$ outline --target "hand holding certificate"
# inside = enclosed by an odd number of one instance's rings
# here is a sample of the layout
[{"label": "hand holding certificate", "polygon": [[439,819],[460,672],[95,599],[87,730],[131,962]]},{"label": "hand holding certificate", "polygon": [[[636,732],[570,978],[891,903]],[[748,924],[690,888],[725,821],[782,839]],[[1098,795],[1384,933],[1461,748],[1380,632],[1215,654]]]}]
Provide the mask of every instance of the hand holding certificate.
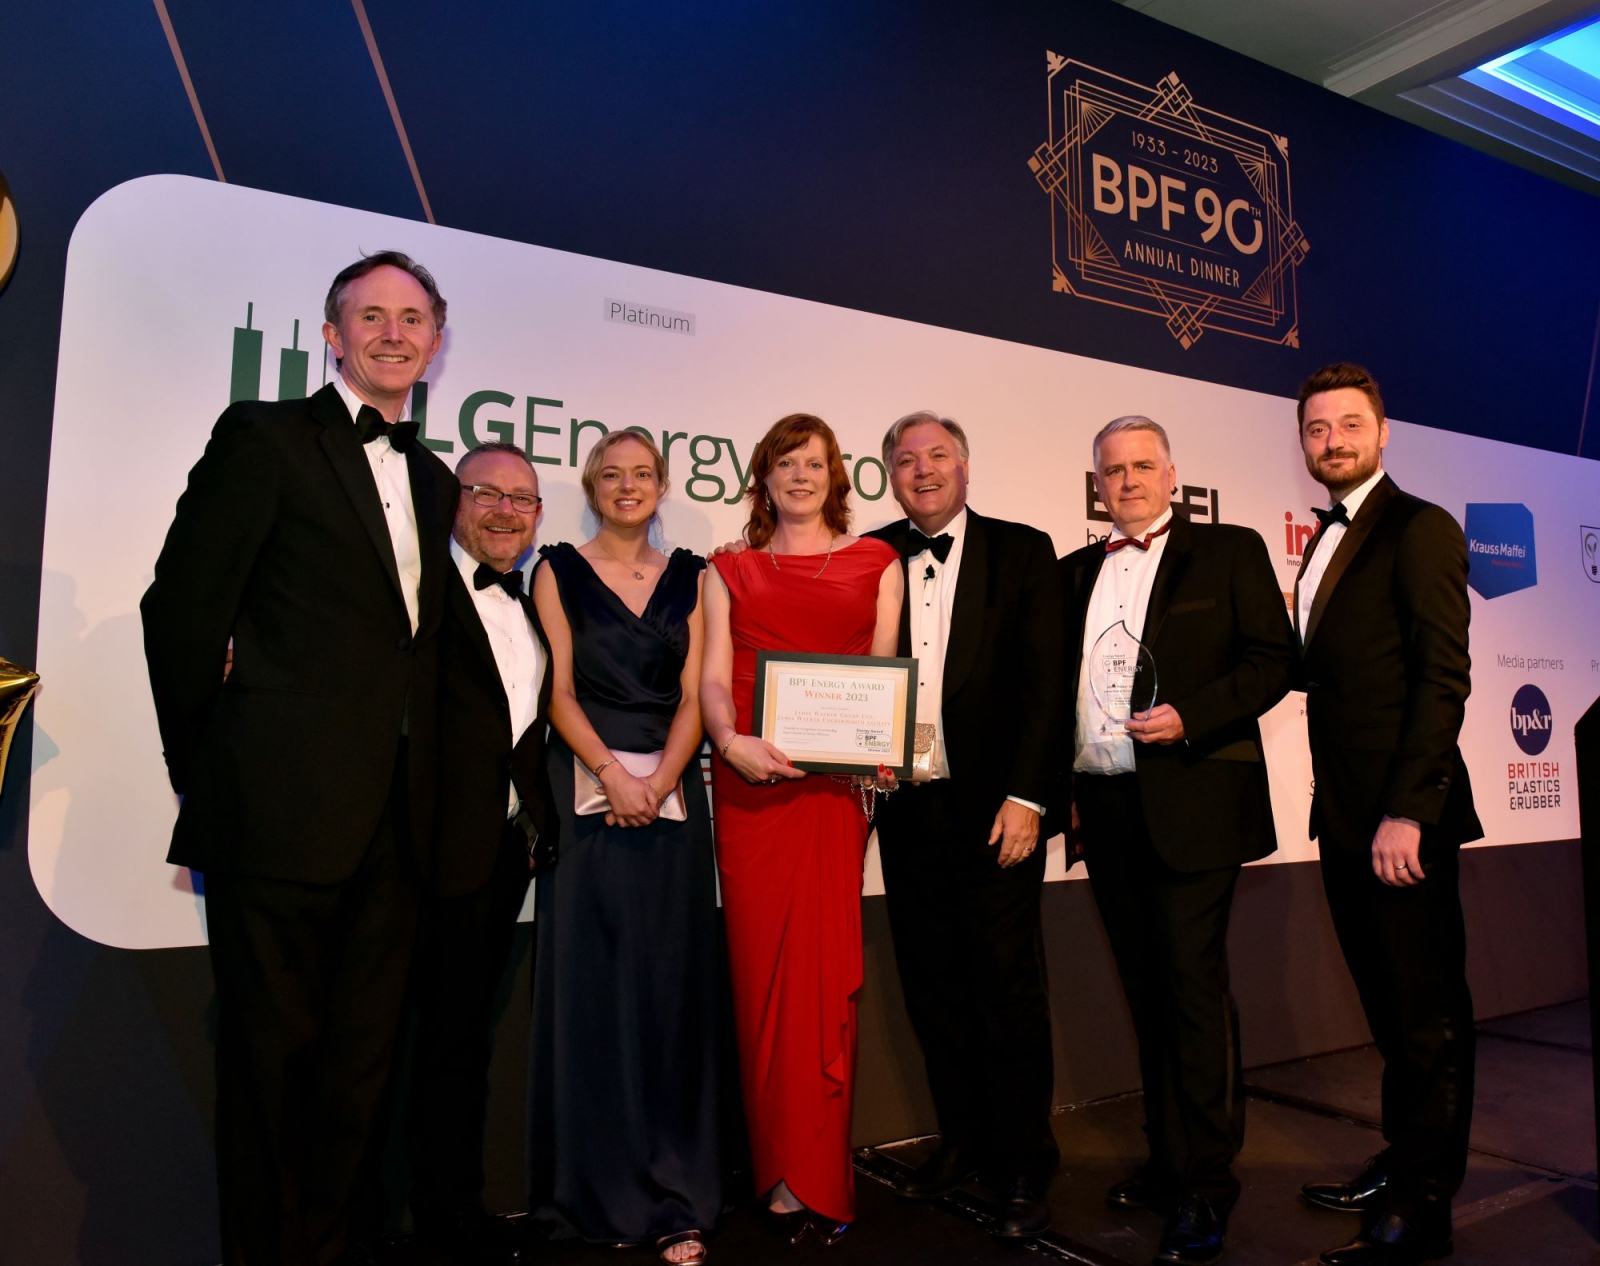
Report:
[{"label": "hand holding certificate", "polygon": [[799,770],[876,777],[885,766],[903,780],[911,776],[916,687],[914,658],[829,655],[763,651],[758,653],[753,707],[756,737],[781,753]]}]

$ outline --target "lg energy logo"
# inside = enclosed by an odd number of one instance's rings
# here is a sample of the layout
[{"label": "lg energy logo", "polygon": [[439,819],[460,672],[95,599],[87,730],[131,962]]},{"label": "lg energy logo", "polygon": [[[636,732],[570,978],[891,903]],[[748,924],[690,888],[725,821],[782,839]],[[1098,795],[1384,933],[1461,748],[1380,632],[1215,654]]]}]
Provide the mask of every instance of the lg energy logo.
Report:
[{"label": "lg energy logo", "polygon": [[[1508,806],[1513,811],[1560,808],[1560,785],[1559,762],[1547,760],[1508,761]],[[1512,736],[1521,752],[1530,757],[1537,757],[1547,749],[1553,732],[1553,713],[1547,698],[1538,687],[1530,683],[1517,690],[1510,704],[1509,720]]]},{"label": "lg energy logo", "polygon": [[[520,444],[532,464],[579,468],[588,446],[613,428],[607,421],[573,412],[568,400],[489,388],[472,391],[462,399],[452,423],[448,410],[430,412],[429,383],[423,379],[412,387],[409,416],[419,425],[419,442],[441,455],[469,451],[488,441]],[[638,425],[630,425],[656,439],[670,472],[690,500],[734,505],[743,499],[756,441],[746,440],[743,455],[733,437],[664,429],[657,433]],[[316,336],[307,340],[312,346],[302,347],[301,321],[294,318],[287,345],[278,349],[276,400],[299,399],[327,383],[334,370],[331,356]],[[229,402],[264,399],[263,366],[274,363],[267,351],[264,330],[256,325],[255,304],[246,302],[246,324],[232,328]],[[876,455],[842,453],[855,495],[868,503],[884,499],[889,487],[887,471]],[[606,319],[649,325],[679,333],[694,334],[692,314],[634,307],[635,321],[623,315]],[[689,321],[687,329],[646,319],[663,314]],[[312,383],[311,356],[321,360],[321,381]]]}]

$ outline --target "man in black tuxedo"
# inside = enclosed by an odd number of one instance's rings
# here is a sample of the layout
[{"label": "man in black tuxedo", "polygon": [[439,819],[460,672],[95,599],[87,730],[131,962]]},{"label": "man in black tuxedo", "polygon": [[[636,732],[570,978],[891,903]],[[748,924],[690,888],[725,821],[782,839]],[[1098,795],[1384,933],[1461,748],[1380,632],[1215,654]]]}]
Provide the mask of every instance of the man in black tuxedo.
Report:
[{"label": "man in black tuxedo", "polygon": [[[1177,482],[1166,432],[1149,418],[1128,416],[1111,421],[1094,439],[1095,483],[1115,525],[1109,537],[1061,559],[1065,620],[1071,786],[1093,891],[1133,1016],[1138,1042],[1149,1158],[1136,1174],[1112,1187],[1107,1198],[1115,1206],[1156,1209],[1169,1217],[1156,1262],[1208,1263],[1220,1257],[1227,1219],[1241,1189],[1230,1168],[1243,1143],[1244,1106],[1237,1012],[1230,990],[1226,943],[1231,904],[1241,866],[1277,848],[1267,774],[1257,718],[1287,694],[1293,664],[1292,631],[1264,541],[1241,525],[1192,524],[1170,505]],[[1137,638],[1154,657],[1132,695],[1134,718],[1111,716],[1106,631],[1115,630],[1126,648]]]},{"label": "man in black tuxedo", "polygon": [[1299,392],[1300,441],[1309,472],[1330,491],[1331,510],[1316,510],[1322,525],[1307,547],[1295,589],[1295,610],[1315,785],[1309,833],[1318,840],[1324,887],[1339,940],[1384,1064],[1381,1108],[1386,1149],[1351,1182],[1308,1184],[1301,1192],[1314,1205],[1363,1213],[1363,1230],[1349,1243],[1322,1255],[1328,1266],[1409,1266],[1450,1252],[1450,1202],[1464,1177],[1474,1082],[1475,1020],[1465,974],[1465,932],[1458,887],[1460,845],[1483,836],[1457,741],[1470,688],[1468,558],[1463,531],[1447,511],[1398,490],[1381,465],[1390,434],[1378,385],[1361,366],[1335,363],[1310,376]]},{"label": "man in black tuxedo", "polygon": [[404,419],[409,395],[439,347],[446,306],[430,274],[401,253],[386,252],[360,260],[336,276],[327,298],[324,336],[339,361],[339,377],[307,400],[235,403],[223,413],[188,481],[141,606],[151,685],[171,783],[182,800],[168,860],[204,873],[208,934],[219,1002],[217,1144],[222,1241],[227,1265],[335,1262],[352,1250],[355,1194],[376,1156],[374,1130],[401,1016],[421,882],[432,866],[437,649],[458,483]]},{"label": "man in black tuxedo", "polygon": [[903,605],[899,653],[919,660],[918,722],[928,739],[931,780],[908,785],[880,804],[877,825],[893,941],[909,1014],[922,1046],[941,1133],[941,1150],[901,1190],[907,1197],[935,1198],[985,1170],[1005,1198],[994,1231],[1020,1239],[1044,1233],[1050,1218],[1043,1194],[1060,1155],[1050,1127],[1054,1064],[1039,910],[1045,859],[1039,824],[1054,783],[1061,693],[1061,608],[1053,546],[1047,534],[1025,525],[981,516],[967,507],[968,443],[958,423],[924,411],[898,420],[884,438],[883,453],[895,496],[907,518],[870,533],[895,546],[907,560],[907,602]]},{"label": "man in black tuxedo", "polygon": [[461,1258],[498,1258],[509,1237],[483,1206],[483,1146],[495,998],[510,955],[515,927],[534,866],[554,857],[557,827],[544,759],[551,680],[548,645],[516,564],[532,546],[542,510],[537,476],[524,450],[512,444],[489,443],[470,451],[456,467],[461,487],[452,540],[440,642],[438,862],[434,887],[423,903],[413,974],[413,1004],[417,1020],[407,1108],[414,1225],[421,1236]]}]

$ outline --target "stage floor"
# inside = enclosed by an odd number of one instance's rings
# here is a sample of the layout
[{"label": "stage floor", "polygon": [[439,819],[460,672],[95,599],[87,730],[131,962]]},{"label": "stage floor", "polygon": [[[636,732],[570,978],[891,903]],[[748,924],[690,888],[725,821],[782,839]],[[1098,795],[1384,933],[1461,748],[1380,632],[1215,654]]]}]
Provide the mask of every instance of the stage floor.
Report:
[{"label": "stage floor", "polygon": [[[1589,1005],[1581,1001],[1480,1024],[1478,1079],[1469,1174],[1455,1205],[1455,1266],[1573,1266],[1600,1261]],[[863,1149],[857,1154],[859,1221],[842,1242],[827,1250],[811,1241],[794,1250],[775,1241],[749,1207],[730,1212],[709,1242],[711,1260],[732,1263],[824,1261],[840,1266],[910,1263],[926,1266],[1053,1260],[1108,1266],[1144,1266],[1158,1244],[1160,1215],[1109,1209],[1103,1192],[1139,1162],[1142,1143],[1140,1098],[1133,1094],[1064,1108],[1055,1119],[1064,1160],[1050,1192],[1054,1218],[1050,1235],[1026,1246],[996,1241],[987,1234],[988,1199],[979,1185],[931,1205],[900,1200],[887,1186],[895,1174],[929,1154],[931,1140],[914,1140]],[[1231,1220],[1224,1262],[1236,1266],[1314,1266],[1320,1251],[1345,1241],[1356,1228],[1356,1218],[1307,1208],[1296,1196],[1303,1181],[1352,1175],[1383,1145],[1375,1125],[1379,1063],[1374,1049],[1366,1047],[1249,1071],[1248,1140],[1235,1168],[1245,1190]],[[576,1245],[547,1245],[525,1256],[524,1261],[583,1264],[654,1260],[653,1254]],[[394,1260],[432,1266],[432,1258],[403,1250]]]}]

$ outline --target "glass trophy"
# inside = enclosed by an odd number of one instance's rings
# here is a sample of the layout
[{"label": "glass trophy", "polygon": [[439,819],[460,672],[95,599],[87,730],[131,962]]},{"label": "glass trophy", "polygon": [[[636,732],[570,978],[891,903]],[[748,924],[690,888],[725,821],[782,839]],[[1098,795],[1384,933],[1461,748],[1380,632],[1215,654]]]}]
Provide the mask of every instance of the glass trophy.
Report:
[{"label": "glass trophy", "polygon": [[1091,648],[1088,666],[1088,680],[1092,695],[1106,717],[1101,726],[1101,734],[1125,734],[1127,720],[1135,714],[1146,712],[1155,705],[1157,680],[1155,660],[1150,650],[1120,621],[1101,633]]}]

